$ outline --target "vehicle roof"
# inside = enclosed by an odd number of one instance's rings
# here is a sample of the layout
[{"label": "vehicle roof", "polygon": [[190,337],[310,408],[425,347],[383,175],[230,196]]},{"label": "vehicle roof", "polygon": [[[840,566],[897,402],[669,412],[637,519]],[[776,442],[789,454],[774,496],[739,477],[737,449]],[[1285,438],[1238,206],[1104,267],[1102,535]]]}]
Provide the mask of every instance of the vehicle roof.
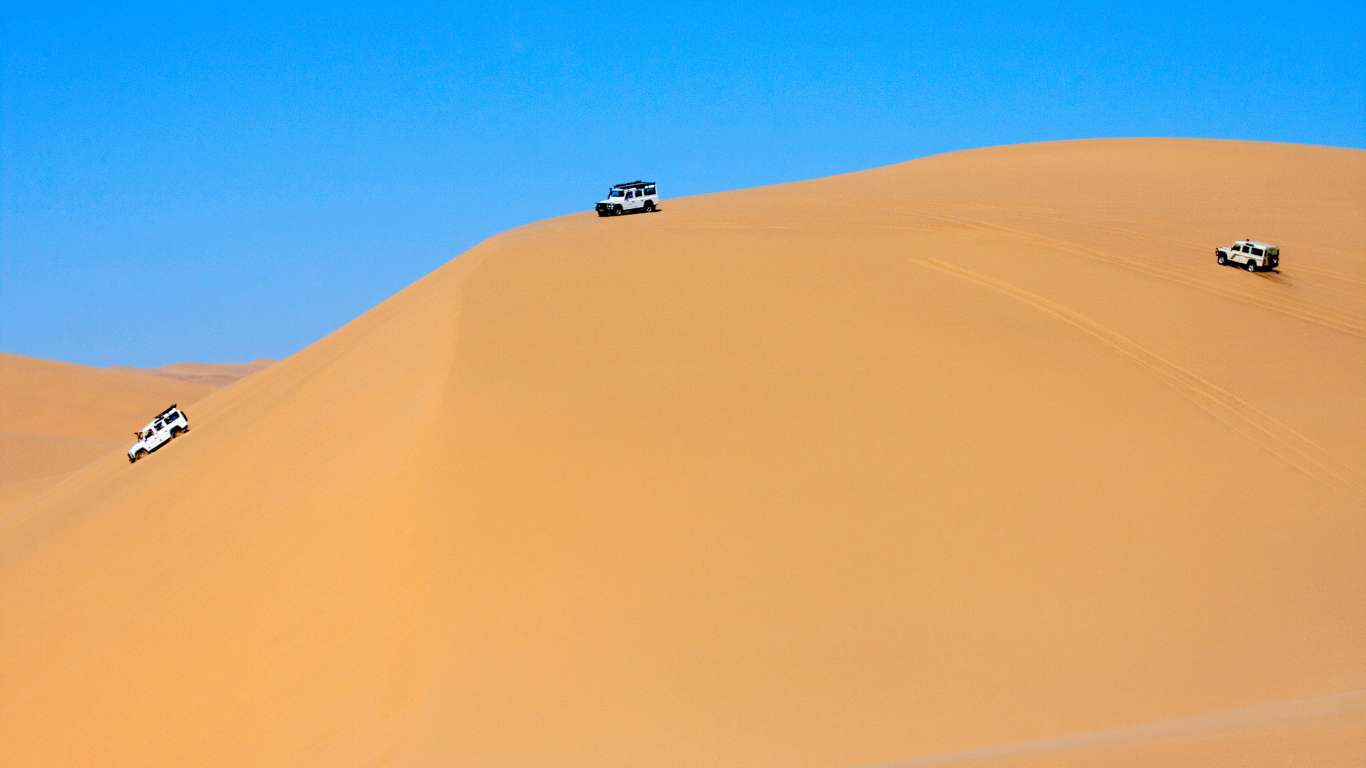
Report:
[{"label": "vehicle roof", "polygon": [[1264,249],[1270,248],[1274,248],[1278,247],[1274,244],[1263,241],[1247,239],[1237,241],[1236,242],[1248,244],[1252,246]]},{"label": "vehicle roof", "polygon": [[650,181],[634,180],[613,185],[614,189],[619,188],[623,189],[655,185],[655,182]]},{"label": "vehicle roof", "polygon": [[161,419],[167,414],[178,409],[178,405],[173,403],[172,405],[162,411],[155,417],[144,425],[145,426],[138,431],[140,432],[145,431],[153,427],[156,422]]}]

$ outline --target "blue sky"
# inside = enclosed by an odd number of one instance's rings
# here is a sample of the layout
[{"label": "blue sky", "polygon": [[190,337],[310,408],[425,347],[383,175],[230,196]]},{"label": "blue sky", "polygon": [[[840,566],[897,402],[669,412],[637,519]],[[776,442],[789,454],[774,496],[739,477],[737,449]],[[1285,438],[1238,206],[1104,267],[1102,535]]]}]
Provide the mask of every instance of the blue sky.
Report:
[{"label": "blue sky", "polygon": [[0,4],[0,350],[98,365],[158,365],[181,360],[226,361],[285,356],[316,340],[490,234],[531,220],[587,208],[613,180],[658,178],[664,196],[702,193],[874,167],[946,150],[1041,140],[1121,136],[1194,136],[1366,146],[1366,14],[1356,4],[1150,3],[1120,11],[1089,4],[981,3],[977,4],[732,3],[454,4],[383,6],[240,3],[222,7]]}]

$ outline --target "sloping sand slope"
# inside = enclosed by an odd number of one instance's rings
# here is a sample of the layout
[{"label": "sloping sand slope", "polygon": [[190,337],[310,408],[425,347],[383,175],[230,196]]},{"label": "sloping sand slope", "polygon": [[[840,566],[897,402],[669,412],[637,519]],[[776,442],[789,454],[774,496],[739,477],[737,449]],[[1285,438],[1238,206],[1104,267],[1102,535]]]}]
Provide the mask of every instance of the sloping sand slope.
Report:
[{"label": "sloping sand slope", "polygon": [[0,499],[42,480],[51,479],[73,471],[101,454],[117,454],[132,442],[132,433],[173,401],[188,407],[215,387],[201,382],[179,382],[130,369],[102,369],[0,353]]},{"label": "sloping sand slope", "polygon": [[[0,737],[9,765],[867,766],[882,765],[1361,765],[1366,746],[1366,316],[1366,152],[1198,141],[1106,141],[1009,147],[948,155],[816,182],[668,202],[656,216],[554,219],[491,239],[309,349],[200,402],[192,435],[135,467],[112,454],[0,517]],[[1214,265],[1213,246],[1246,235],[1280,243],[1285,269],[1257,276]]]}]

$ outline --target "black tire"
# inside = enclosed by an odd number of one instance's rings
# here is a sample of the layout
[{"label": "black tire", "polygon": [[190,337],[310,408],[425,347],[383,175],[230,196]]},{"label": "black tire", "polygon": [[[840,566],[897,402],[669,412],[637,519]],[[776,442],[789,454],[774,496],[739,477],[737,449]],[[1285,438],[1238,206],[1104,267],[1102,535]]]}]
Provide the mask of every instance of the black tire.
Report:
[{"label": "black tire", "polygon": [[1250,260],[1245,264],[1245,269],[1249,272],[1257,272],[1257,267],[1255,261]]},{"label": "black tire", "polygon": [[134,460],[135,462],[145,458],[149,453],[145,450],[140,450],[135,453],[133,461]]},{"label": "black tire", "polygon": [[183,431],[181,428],[177,427],[172,429],[171,434],[171,439],[175,439],[181,435]]},{"label": "black tire", "polygon": [[613,207],[613,215],[618,216],[623,215],[623,207],[619,204]]},{"label": "black tire", "polygon": [[643,208],[645,212],[649,213],[655,211],[655,206],[653,201],[647,200],[644,204]]},{"label": "black tire", "polygon": [[1219,265],[1227,265],[1227,258],[1225,254],[1220,251],[1217,255],[1217,261]]}]

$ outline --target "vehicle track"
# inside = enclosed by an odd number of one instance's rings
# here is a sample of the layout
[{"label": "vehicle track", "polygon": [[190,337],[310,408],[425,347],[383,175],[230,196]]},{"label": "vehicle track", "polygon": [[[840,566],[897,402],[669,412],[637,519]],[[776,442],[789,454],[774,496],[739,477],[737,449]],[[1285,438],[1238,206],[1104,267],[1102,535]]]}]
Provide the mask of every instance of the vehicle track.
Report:
[{"label": "vehicle track", "polygon": [[[1225,298],[1272,311],[1362,339],[1366,339],[1366,329],[1351,315],[1319,305],[1310,308],[1247,293],[1184,275],[1172,270],[1146,264],[1142,266],[1144,274],[1218,295]],[[1136,267],[1132,261],[1109,255],[1062,240],[981,220],[951,215],[916,211],[927,218],[954,223],[965,227],[1000,233],[1027,240],[1053,250],[1092,260],[1132,269]]]},{"label": "vehicle track", "polygon": [[1202,737],[1246,729],[1326,720],[1330,721],[1360,716],[1366,707],[1366,690],[1351,690],[1340,693],[1265,703],[1233,709],[1209,712],[1183,717],[1055,737],[1023,741],[918,757],[902,762],[884,764],[879,768],[918,768],[1053,754],[1074,750],[1149,743],[1164,739]]},{"label": "vehicle track", "polygon": [[[1181,245],[1202,253],[1210,250],[1208,244],[1162,235],[1103,222],[1084,221],[1057,215],[1043,214],[1037,217],[1045,219],[1053,223],[1084,227],[1104,231],[1123,236]],[[1354,286],[1366,287],[1366,279],[1324,268],[1306,265],[1296,262],[1293,270],[1325,277]]]},{"label": "vehicle track", "polygon": [[[1201,252],[1210,250],[1209,243],[1197,242],[1165,235],[1154,235],[1152,231],[1140,230],[1102,221],[1083,220],[1061,215],[1061,210],[1054,208],[1030,209],[1029,220],[1042,219],[1057,224],[1069,224],[1075,227],[1085,227],[1152,241],[1175,243]],[[1366,279],[1342,272],[1338,272],[1318,266],[1308,266],[1295,262],[1295,272],[1309,272],[1360,286],[1366,286]],[[1016,208],[1000,208],[1006,212],[1016,213]]]},{"label": "vehicle track", "polygon": [[913,263],[978,285],[1016,300],[1059,320],[1096,339],[1165,382],[1229,429],[1262,446],[1289,466],[1314,479],[1359,491],[1363,489],[1349,469],[1335,465],[1328,451],[1308,437],[1257,408],[1246,400],[1186,368],[1162,356],[1124,335],[1074,310],[1005,281],[931,257],[914,257]]}]

